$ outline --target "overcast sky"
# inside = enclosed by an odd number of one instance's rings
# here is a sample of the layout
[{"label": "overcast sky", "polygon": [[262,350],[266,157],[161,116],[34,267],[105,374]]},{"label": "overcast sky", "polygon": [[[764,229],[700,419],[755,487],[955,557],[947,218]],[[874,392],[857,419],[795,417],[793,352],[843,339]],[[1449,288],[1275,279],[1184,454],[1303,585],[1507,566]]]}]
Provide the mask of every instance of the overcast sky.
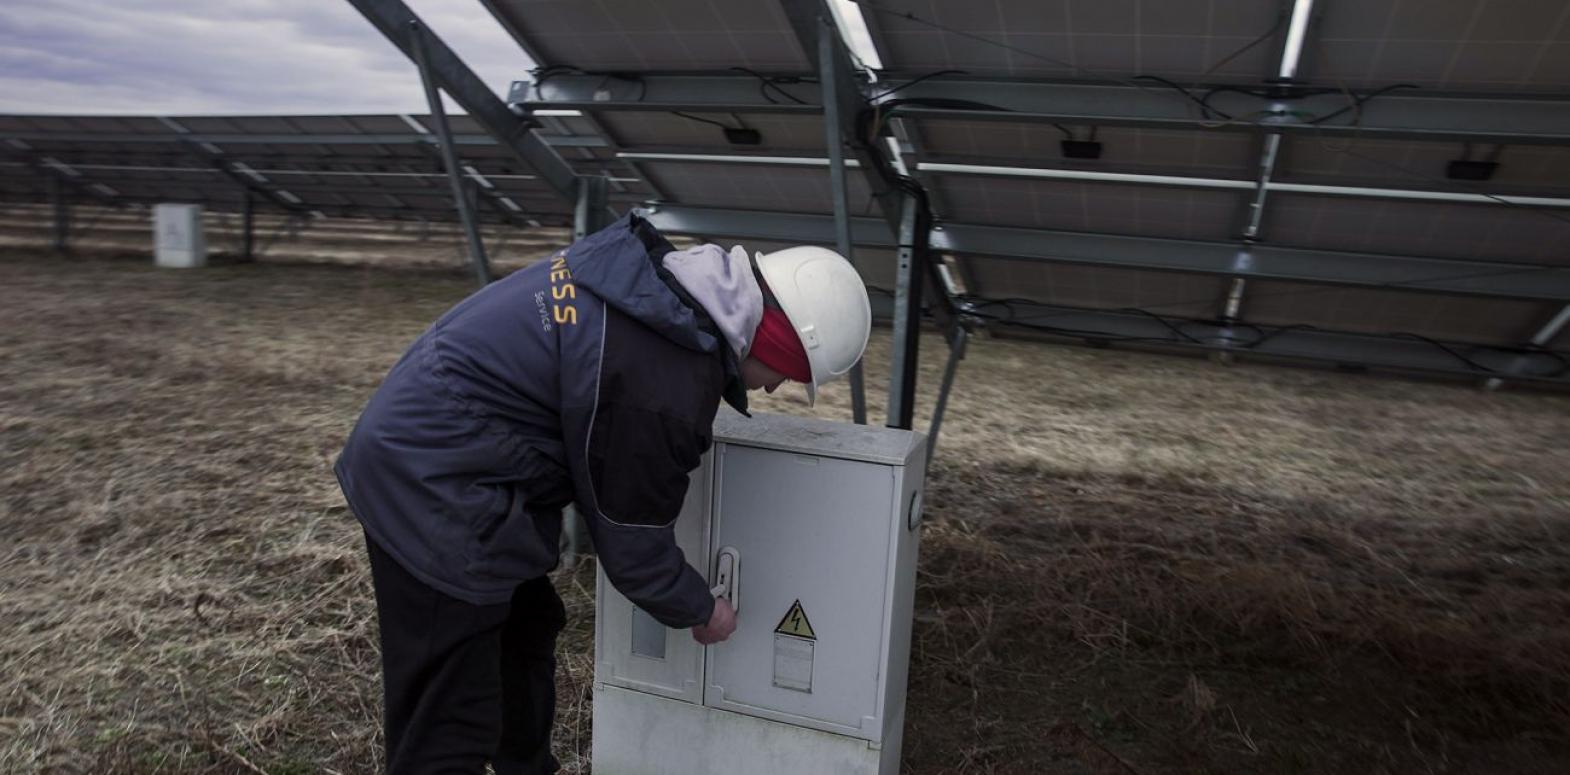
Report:
[{"label": "overcast sky", "polygon": [[[413,65],[344,0],[0,0],[0,113],[155,114],[275,114],[425,112],[423,93]],[[405,0],[501,96],[511,81],[522,78],[533,64],[477,0]]]}]

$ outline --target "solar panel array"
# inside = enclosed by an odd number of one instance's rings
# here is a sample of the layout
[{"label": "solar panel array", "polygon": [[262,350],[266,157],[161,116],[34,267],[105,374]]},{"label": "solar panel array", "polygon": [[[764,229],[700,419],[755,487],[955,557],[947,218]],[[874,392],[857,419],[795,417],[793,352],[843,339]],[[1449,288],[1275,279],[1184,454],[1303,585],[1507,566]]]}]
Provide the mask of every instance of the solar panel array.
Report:
[{"label": "solar panel array", "polygon": [[[934,115],[897,120],[908,163],[931,194],[939,222],[1236,243],[1261,165],[1262,132],[1201,125],[1181,129]],[[884,65],[878,80],[895,86],[923,76],[959,79],[1052,79],[1168,93],[1151,75],[1177,83],[1259,86],[1278,73],[1293,3],[1220,0],[866,0],[857,3]],[[1320,0],[1305,38],[1298,74],[1307,83],[1356,95],[1407,83],[1417,91],[1547,96],[1562,101],[1570,91],[1570,7],[1559,0],[1517,0],[1505,6],[1467,1]],[[558,72],[611,72],[624,81],[671,71],[752,71],[805,77],[814,73],[777,0],[653,4],[611,0],[591,4],[491,0],[486,4],[539,62]],[[1259,224],[1262,245],[1570,267],[1570,208],[1394,199],[1271,191]],[[1243,295],[1244,321],[1514,346],[1523,344],[1563,306],[1559,302],[1260,280]],[[1470,192],[1479,186],[1445,178],[1448,161],[1471,157],[1499,162],[1486,192],[1558,198],[1570,194],[1570,149],[1553,145],[1465,146],[1460,140],[1370,139],[1291,134],[1283,136],[1272,174],[1274,183]],[[1232,277],[961,254],[967,290],[974,295],[1103,310],[1139,308],[1177,317],[1216,318],[1233,287]],[[593,110],[610,146],[618,150],[823,157],[821,117],[741,112],[632,112],[614,104]],[[831,213],[828,177],[823,168],[640,158],[637,163],[664,202],[703,207],[798,213]],[[999,176],[924,169],[930,163],[1191,177],[1242,184],[1231,188]],[[730,144],[701,120],[758,130],[763,142],[747,147]],[[1065,158],[1064,139],[1096,140],[1103,151],[1098,159]],[[851,204],[857,215],[871,213],[862,176],[852,176]]]},{"label": "solar panel array", "polygon": [[[835,8],[843,27],[860,12],[882,65],[866,91],[883,94],[873,122],[898,138],[899,162],[928,193],[940,231],[1039,229],[1040,239],[1003,252],[955,247],[948,258],[969,298],[1211,321],[1233,311],[1244,324],[1519,347],[1543,332],[1550,347],[1570,347],[1570,326],[1552,333],[1547,326],[1570,301],[1570,258],[1570,124],[1530,137],[1510,126],[1472,136],[1466,127],[1485,119],[1473,99],[1509,111],[1570,106],[1570,6],[1562,1],[1238,0],[861,0]],[[768,245],[794,238],[749,216],[817,216],[819,227],[834,212],[817,67],[797,25],[815,0],[481,0],[541,68],[508,99],[531,109],[572,108],[538,114],[539,129],[577,174],[609,177],[613,209],[641,204],[715,213],[698,236]],[[452,217],[428,124],[406,116],[267,118],[86,119],[0,118],[0,146],[13,168],[34,170],[48,157],[132,199],[233,201],[235,190],[200,144],[321,211]],[[463,117],[453,118],[461,156],[490,195],[489,218],[508,217],[504,198],[533,222],[567,223],[573,207]],[[895,283],[893,246],[864,170],[849,175],[849,214],[873,222],[858,231],[858,264],[873,286]],[[1059,85],[1112,95],[1080,117],[1051,105],[1036,111],[957,103]],[[1299,251],[1291,271],[1255,275],[1217,263],[1179,266],[1162,246],[1226,257],[1267,248]],[[1436,132],[1372,129],[1376,115],[1454,121],[1459,128]],[[1317,102],[1263,93],[1289,63]],[[1148,238],[1145,256],[1110,256],[1128,246],[1076,242],[1094,235]],[[687,89],[691,104],[665,99],[663,81],[714,77],[713,88]],[[5,175],[0,194],[38,196],[41,177]],[[1484,182],[1446,176],[1457,160],[1492,169]],[[1295,6],[1313,8],[1299,47],[1292,43]],[[575,102],[552,89],[575,78],[593,83]],[[949,87],[947,105],[909,98],[939,85]],[[1100,144],[1094,159],[1069,154],[1064,141]],[[1378,279],[1421,264],[1423,282]],[[832,242],[831,232],[814,227],[798,240]],[[742,81],[735,105],[717,97]],[[1415,106],[1413,95],[1444,99]],[[1141,117],[1133,102],[1162,115]]]},{"label": "solar panel array", "polygon": [[[67,180],[79,196],[106,202],[190,202],[228,211],[237,208],[247,190],[305,214],[453,220],[456,212],[429,116],[371,115],[367,116],[212,116],[178,117],[0,116],[0,197],[33,201],[46,199],[51,176]],[[574,209],[464,115],[450,119],[464,175],[479,194],[477,213],[484,220],[519,224],[569,225]],[[571,138],[572,126],[563,123],[552,137],[563,143],[561,154],[599,172],[609,154],[593,137]],[[646,199],[650,193],[637,179],[619,176],[613,201],[626,205]]]}]

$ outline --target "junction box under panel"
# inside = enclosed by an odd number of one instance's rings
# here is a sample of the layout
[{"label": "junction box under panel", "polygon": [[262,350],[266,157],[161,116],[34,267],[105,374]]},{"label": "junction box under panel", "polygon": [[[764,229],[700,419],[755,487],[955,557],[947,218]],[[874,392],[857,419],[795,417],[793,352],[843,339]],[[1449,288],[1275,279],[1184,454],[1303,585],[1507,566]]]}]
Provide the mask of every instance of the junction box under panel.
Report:
[{"label": "junction box under panel", "polygon": [[202,207],[198,205],[161,203],[154,207],[154,242],[155,264],[160,267],[177,268],[191,268],[205,266],[207,262],[207,251],[202,219]]}]

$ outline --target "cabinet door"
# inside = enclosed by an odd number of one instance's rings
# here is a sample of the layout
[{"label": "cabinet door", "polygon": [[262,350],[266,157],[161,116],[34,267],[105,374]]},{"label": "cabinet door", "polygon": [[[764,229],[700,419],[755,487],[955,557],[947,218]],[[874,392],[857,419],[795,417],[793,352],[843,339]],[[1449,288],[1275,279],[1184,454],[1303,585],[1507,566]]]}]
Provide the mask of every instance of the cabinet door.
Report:
[{"label": "cabinet door", "polygon": [[[695,703],[701,703],[705,650],[691,638],[690,630],[669,630],[617,592],[601,570],[598,574],[596,615],[603,619],[596,628],[596,681]],[[692,473],[685,503],[676,524],[677,541],[690,563],[708,578],[711,573],[707,543],[709,529],[713,464],[711,454],[705,455],[699,468]]]},{"label": "cabinet door", "polygon": [[738,629],[728,641],[709,648],[704,702],[712,707],[873,740],[881,739],[884,641],[887,631],[888,561],[895,509],[895,469],[885,465],[832,459],[730,444],[718,446],[715,473],[716,495],[711,551],[738,550]]}]

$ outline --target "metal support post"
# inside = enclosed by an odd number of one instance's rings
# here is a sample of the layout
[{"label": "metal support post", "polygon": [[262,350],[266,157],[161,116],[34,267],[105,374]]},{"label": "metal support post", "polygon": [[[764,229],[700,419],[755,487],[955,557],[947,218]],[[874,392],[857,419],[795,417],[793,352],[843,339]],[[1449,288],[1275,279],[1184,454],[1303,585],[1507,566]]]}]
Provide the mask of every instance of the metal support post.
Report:
[{"label": "metal support post", "polygon": [[[835,46],[837,42],[837,32],[827,19],[820,17],[818,24],[819,38],[818,55],[819,79],[824,96],[824,125],[830,162],[829,167],[835,222],[835,239],[837,251],[854,265],[853,249],[846,172],[845,146],[845,130],[837,91],[842,85],[837,78],[835,68]],[[859,360],[851,369],[849,376],[854,423],[867,424],[864,378],[862,364]]]},{"label": "metal support post", "polygon": [[905,194],[898,239],[896,288],[894,310],[892,357],[887,426],[910,430],[914,425],[914,401],[918,374],[923,284],[925,273],[927,237],[918,226],[920,202],[914,195]]},{"label": "metal support post", "polygon": [[411,46],[420,74],[433,122],[436,126],[444,164],[467,241],[470,261],[478,284],[483,287],[491,281],[492,276],[474,214],[464,187],[462,173],[441,97],[431,71],[423,26],[417,21],[410,21]]},{"label": "metal support post", "polygon": [[929,467],[934,455],[946,408],[959,362],[964,359],[970,333],[962,324],[956,324],[949,342],[950,350],[928,435],[927,463]]},{"label": "metal support post", "polygon": [[576,183],[578,187],[574,221],[574,242],[602,229],[607,225],[608,185],[606,178],[598,176],[581,176]]},{"label": "metal support post", "polygon": [[[1566,305],[1532,337],[1528,344],[1528,348],[1544,348],[1570,325],[1570,305]],[[1518,355],[1505,370],[1511,375],[1517,375],[1524,371],[1531,362],[1530,355]],[[1483,388],[1490,391],[1501,389],[1504,384],[1504,378],[1494,377],[1485,381]]]},{"label": "metal support post", "polygon": [[[1254,191],[1245,204],[1239,236],[1243,245],[1236,259],[1241,270],[1253,260],[1249,248],[1261,240],[1266,207],[1282,146],[1282,133],[1274,132],[1265,135],[1260,139]],[[1276,76],[1282,83],[1292,83],[1301,63],[1304,41],[1313,14],[1314,0],[1295,0],[1287,23],[1287,34],[1282,44]],[[1234,325],[1240,322],[1248,285],[1246,278],[1234,276],[1222,304],[1220,319],[1223,325],[1219,344],[1229,346],[1233,343]],[[1270,109],[1284,113],[1290,111],[1292,106],[1276,101]],[[1214,356],[1222,362],[1230,362],[1231,354],[1220,350]]]},{"label": "metal support post", "polygon": [[53,212],[53,247],[56,252],[66,252],[69,248],[70,216],[70,207],[65,183],[59,175],[51,175],[49,187]]},{"label": "metal support post", "polygon": [[241,259],[248,262],[254,260],[254,199],[249,189],[242,189],[242,226]]}]

